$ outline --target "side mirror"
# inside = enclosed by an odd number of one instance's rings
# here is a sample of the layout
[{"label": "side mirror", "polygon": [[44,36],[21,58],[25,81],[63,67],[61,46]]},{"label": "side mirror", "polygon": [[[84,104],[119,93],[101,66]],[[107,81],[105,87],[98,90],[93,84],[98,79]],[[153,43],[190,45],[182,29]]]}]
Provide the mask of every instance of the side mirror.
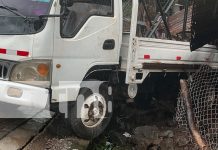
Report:
[{"label": "side mirror", "polygon": [[73,6],[74,0],[61,0],[59,1],[61,6],[64,6],[69,7]]}]

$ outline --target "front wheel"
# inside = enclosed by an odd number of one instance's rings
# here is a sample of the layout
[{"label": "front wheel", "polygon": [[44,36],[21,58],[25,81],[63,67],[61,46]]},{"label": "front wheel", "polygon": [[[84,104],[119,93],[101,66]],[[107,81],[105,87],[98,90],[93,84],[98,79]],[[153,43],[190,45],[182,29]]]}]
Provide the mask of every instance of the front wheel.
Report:
[{"label": "front wheel", "polygon": [[[89,81],[91,82],[90,87],[84,87],[80,89],[79,95],[77,99],[77,103],[69,109],[69,120],[73,130],[77,136],[81,137],[85,139],[92,139],[100,135],[105,129],[109,123],[112,116],[112,91],[110,86],[105,82],[99,84],[99,82],[95,82]],[[97,91],[92,89],[96,89],[96,87],[99,87],[98,93]]]}]

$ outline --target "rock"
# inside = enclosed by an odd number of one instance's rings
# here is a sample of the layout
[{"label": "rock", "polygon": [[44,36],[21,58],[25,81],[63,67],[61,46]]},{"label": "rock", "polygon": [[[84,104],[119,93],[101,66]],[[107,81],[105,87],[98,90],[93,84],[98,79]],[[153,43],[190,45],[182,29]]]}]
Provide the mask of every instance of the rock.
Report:
[{"label": "rock", "polygon": [[152,144],[148,146],[147,149],[148,150],[161,150],[161,149],[159,145],[154,145]]},{"label": "rock", "polygon": [[188,145],[190,141],[188,138],[188,137],[181,136],[177,136],[175,140],[176,144],[180,147],[182,147]]},{"label": "rock", "polygon": [[135,144],[135,149],[138,150],[146,150],[148,147],[152,142],[153,141],[148,139],[142,138],[141,138],[133,136],[131,142],[134,146]]},{"label": "rock", "polygon": [[160,144],[161,150],[174,150],[175,149],[174,146],[174,142],[172,138],[167,138],[163,140]]},{"label": "rock", "polygon": [[174,132],[170,130],[166,130],[168,131],[164,131],[160,133],[160,137],[167,138],[173,138],[174,136]]},{"label": "rock", "polygon": [[136,145],[135,149],[136,147],[136,150],[146,149],[145,150],[149,149],[150,150],[156,150],[159,146],[162,140],[162,138],[152,139],[147,138],[140,136],[141,137],[133,135],[131,139],[132,139],[131,142],[132,143],[134,144],[132,145]]},{"label": "rock", "polygon": [[134,135],[137,137],[143,137],[148,139],[152,139],[154,140],[159,138],[159,133],[160,133],[159,129],[155,126],[140,126],[142,127],[137,127],[134,132]]}]

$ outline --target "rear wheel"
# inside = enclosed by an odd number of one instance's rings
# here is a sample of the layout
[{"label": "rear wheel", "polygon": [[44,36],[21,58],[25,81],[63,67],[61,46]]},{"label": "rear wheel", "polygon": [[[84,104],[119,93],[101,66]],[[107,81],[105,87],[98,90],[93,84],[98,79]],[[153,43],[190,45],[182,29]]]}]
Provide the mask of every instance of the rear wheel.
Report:
[{"label": "rear wheel", "polygon": [[[102,133],[105,129],[109,123],[112,116],[112,94],[111,87],[106,83],[105,82],[100,85],[96,84],[93,82],[94,83],[92,86],[88,88],[84,87],[80,90],[79,95],[77,99],[77,104],[70,106],[69,111],[69,120],[73,130],[77,136],[87,139],[92,139],[96,137]],[[93,92],[94,90],[93,89],[97,87],[95,86],[99,86],[99,92]]]}]

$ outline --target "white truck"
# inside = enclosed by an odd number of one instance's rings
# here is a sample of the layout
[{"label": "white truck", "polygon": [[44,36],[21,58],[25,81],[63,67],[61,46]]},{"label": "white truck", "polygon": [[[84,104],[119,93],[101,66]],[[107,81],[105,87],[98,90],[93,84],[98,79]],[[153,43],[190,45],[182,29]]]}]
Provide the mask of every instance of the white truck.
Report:
[{"label": "white truck", "polygon": [[[208,64],[212,66],[217,66],[218,62],[218,55],[215,46],[207,45],[194,52],[190,51],[189,42],[177,41],[170,38],[166,25],[168,16],[163,16],[174,8],[179,6],[173,1],[167,1],[165,6],[161,9],[152,10],[155,14],[149,22],[151,26],[147,29],[150,36],[145,36],[139,35],[137,30],[146,24],[146,20],[139,20],[139,13],[146,17],[144,12],[139,9],[145,3],[140,0],[28,0],[0,0],[0,101],[12,104],[28,106],[31,107],[46,108],[48,104],[52,105],[64,102],[79,102],[79,95],[83,96],[84,100],[81,105],[68,105],[69,116],[69,120],[75,133],[79,136],[89,139],[96,137],[105,129],[109,122],[112,115],[113,87],[117,85],[126,85],[127,94],[133,100],[137,93],[137,85],[142,84],[145,78],[152,72],[188,72],[197,69],[200,64]],[[125,84],[119,82],[119,74],[124,74],[125,80]],[[92,92],[95,86],[99,86],[99,92]],[[128,26],[129,30],[124,32],[124,22]],[[100,86],[94,81],[104,81],[104,83]],[[166,35],[164,39],[159,39],[160,31],[162,31],[161,36]],[[129,15],[131,17],[125,17],[124,13]],[[162,6],[158,0],[158,6]],[[91,81],[86,85],[86,81]],[[161,30],[162,26],[166,29]]]}]

